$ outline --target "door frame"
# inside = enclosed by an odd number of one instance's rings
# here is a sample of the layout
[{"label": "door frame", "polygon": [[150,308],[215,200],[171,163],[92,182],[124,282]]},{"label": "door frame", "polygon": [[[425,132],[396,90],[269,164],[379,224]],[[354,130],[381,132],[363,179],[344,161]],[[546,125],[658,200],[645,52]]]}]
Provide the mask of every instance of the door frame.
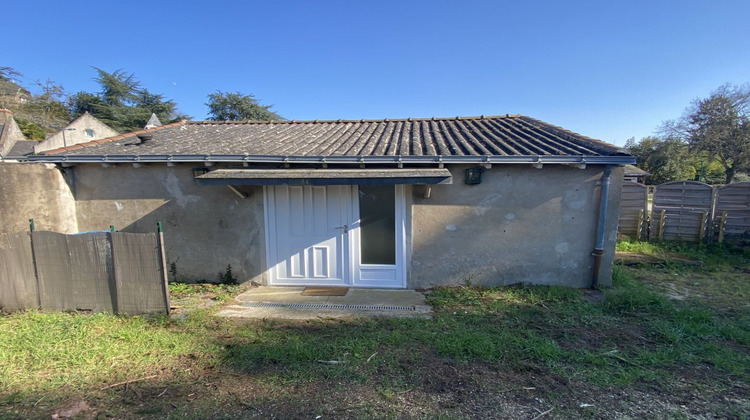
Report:
[{"label": "door frame", "polygon": [[[391,289],[406,288],[406,222],[405,189],[404,185],[394,185],[395,201],[396,265],[368,265],[360,264],[359,196],[359,185],[351,185],[348,189],[350,198],[342,197],[342,202],[346,202],[344,218],[350,220],[348,233],[342,233],[343,259],[343,272],[346,277],[344,286],[360,288],[387,288]],[[286,282],[279,284],[277,278],[277,254],[276,207],[274,186],[263,186],[266,264],[267,284],[271,286],[326,286],[325,282],[290,284]],[[390,282],[386,283],[377,279],[373,280],[371,276],[379,271],[388,272]],[[362,278],[370,275],[369,279]]]},{"label": "door frame", "polygon": [[[406,245],[405,186],[400,185],[394,185],[395,203],[395,265],[361,264],[361,241],[359,221],[359,187],[352,189],[352,201],[350,206],[356,218],[355,228],[349,231],[348,245],[350,268],[350,278],[353,287],[366,288],[406,288]],[[378,271],[383,275],[377,276]]]}]

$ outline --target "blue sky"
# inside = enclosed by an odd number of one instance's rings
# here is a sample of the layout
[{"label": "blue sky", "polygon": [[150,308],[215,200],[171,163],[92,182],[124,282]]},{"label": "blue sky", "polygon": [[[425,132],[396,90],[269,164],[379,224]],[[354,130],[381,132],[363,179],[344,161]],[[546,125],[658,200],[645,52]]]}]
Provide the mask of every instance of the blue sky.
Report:
[{"label": "blue sky", "polygon": [[3,5],[4,46],[0,66],[10,66],[24,74],[23,85],[48,78],[65,86],[66,92],[97,91],[92,65],[108,71],[123,69],[134,74],[148,90],[176,101],[181,111],[197,119],[206,118],[206,96],[217,90],[250,93],[287,119],[361,119],[523,114],[622,146],[627,138],[651,135],[662,121],[679,117],[693,99],[706,96],[723,83],[742,84],[750,82],[750,1],[471,1],[223,1],[219,2],[169,1],[12,1]]}]

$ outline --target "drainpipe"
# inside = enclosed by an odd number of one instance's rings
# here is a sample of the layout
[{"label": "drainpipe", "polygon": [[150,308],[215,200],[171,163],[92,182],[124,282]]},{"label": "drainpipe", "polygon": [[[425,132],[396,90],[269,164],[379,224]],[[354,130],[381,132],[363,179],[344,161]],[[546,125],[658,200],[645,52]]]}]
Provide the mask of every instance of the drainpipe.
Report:
[{"label": "drainpipe", "polygon": [[594,261],[592,289],[598,289],[599,285],[599,275],[602,257],[604,252],[606,217],[608,208],[609,188],[611,181],[612,165],[606,165],[601,181],[601,193],[598,219],[597,223],[595,247],[593,251]]}]

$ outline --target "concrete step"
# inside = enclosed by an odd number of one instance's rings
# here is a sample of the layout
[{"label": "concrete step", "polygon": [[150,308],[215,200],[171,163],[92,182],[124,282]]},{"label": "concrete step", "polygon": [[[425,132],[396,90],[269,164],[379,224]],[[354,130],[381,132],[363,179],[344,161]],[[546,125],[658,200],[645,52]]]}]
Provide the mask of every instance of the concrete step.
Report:
[{"label": "concrete step", "polygon": [[249,290],[236,297],[236,303],[225,307],[215,314],[219,316],[249,318],[304,319],[362,317],[431,317],[431,307],[425,303],[425,296],[421,293],[411,290],[373,289],[358,289],[352,288],[343,296],[302,296],[304,287],[267,287],[261,286]]}]

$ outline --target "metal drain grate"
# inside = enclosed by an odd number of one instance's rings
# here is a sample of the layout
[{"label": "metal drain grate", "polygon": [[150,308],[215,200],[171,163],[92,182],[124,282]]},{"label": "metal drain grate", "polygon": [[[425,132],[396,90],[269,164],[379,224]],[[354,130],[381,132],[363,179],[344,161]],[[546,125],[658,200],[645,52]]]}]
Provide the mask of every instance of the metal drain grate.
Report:
[{"label": "metal drain grate", "polygon": [[356,305],[334,304],[313,304],[291,303],[252,302],[245,302],[241,304],[244,307],[275,307],[284,308],[307,309],[323,309],[346,310],[363,310],[386,311],[415,311],[415,307],[411,306],[389,306],[367,305]]}]

